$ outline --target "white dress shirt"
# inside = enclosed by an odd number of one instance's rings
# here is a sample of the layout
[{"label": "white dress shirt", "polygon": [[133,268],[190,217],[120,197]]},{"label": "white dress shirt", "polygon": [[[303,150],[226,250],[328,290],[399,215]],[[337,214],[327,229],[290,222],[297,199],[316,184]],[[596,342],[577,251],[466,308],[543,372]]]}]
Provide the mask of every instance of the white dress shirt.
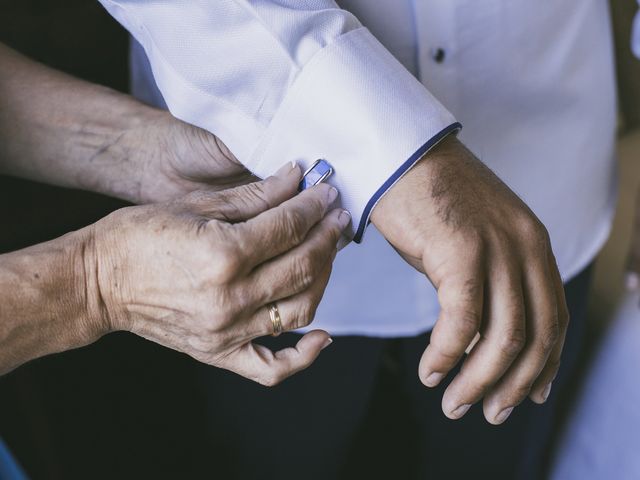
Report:
[{"label": "white dress shirt", "polygon": [[331,0],[238,1],[234,0],[100,0],[142,45],[149,57],[156,81],[167,105],[176,117],[216,133],[243,164],[260,177],[271,175],[286,161],[297,160],[304,168],[320,157],[333,165],[335,172],[332,181],[344,195],[341,203],[352,213],[355,241],[361,241],[372,208],[383,193],[434,144],[459,127],[452,116],[349,12],[342,10]]},{"label": "white dress shirt", "polygon": [[[359,241],[374,203],[419,157],[445,135],[459,128],[453,115],[465,125],[460,138],[531,206],[548,228],[563,277],[569,279],[591,262],[608,235],[615,204],[614,130],[617,119],[608,1],[558,0],[549,3],[526,0],[347,0],[338,3],[348,12],[336,9],[334,2],[319,0],[190,1],[174,0],[100,0],[143,46],[132,50],[134,92],[160,105],[162,97],[174,115],[218,134],[245,165],[260,175],[266,175],[291,158],[306,165],[316,158],[326,158],[337,171],[332,181],[340,190],[342,204],[353,212],[355,237]],[[437,298],[425,278],[406,265],[371,226],[363,245],[350,245],[338,256],[331,281],[313,326],[338,334],[385,336],[413,335],[431,328],[438,314]]]}]

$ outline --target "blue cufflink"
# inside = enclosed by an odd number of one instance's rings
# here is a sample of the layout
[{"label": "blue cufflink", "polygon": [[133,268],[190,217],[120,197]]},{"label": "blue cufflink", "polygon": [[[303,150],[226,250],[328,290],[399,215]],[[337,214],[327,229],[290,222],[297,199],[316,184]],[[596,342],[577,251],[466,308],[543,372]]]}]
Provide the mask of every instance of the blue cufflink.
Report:
[{"label": "blue cufflink", "polygon": [[298,189],[300,192],[320,183],[326,180],[326,179],[334,173],[333,167],[329,163],[322,159],[319,159],[314,162],[310,168],[306,170],[300,183]]}]

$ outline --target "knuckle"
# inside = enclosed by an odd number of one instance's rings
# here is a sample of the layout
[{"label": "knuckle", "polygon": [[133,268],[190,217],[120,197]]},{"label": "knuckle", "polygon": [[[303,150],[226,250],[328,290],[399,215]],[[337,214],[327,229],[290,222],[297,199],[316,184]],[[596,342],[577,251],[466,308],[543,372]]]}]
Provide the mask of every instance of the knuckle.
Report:
[{"label": "knuckle", "polygon": [[297,209],[284,209],[280,219],[280,228],[281,232],[289,237],[296,244],[302,243],[306,235],[306,221],[304,215]]},{"label": "knuckle", "polygon": [[306,197],[305,202],[313,216],[320,217],[322,216],[326,208],[327,202],[327,193],[329,186],[321,183],[313,188],[304,191],[300,196]]},{"label": "knuckle", "polygon": [[509,393],[510,399],[508,403],[514,406],[518,404],[528,396],[531,390],[531,384],[518,384],[513,386]]},{"label": "knuckle", "polygon": [[262,210],[267,210],[273,207],[273,206],[269,200],[269,196],[267,192],[267,184],[265,180],[261,182],[255,182],[246,185],[242,196],[244,201],[257,206]]},{"label": "knuckle", "polygon": [[494,386],[496,382],[496,378],[486,374],[482,374],[470,379],[466,385],[465,393],[470,398],[476,398],[482,395],[489,390]]},{"label": "knuckle", "polygon": [[500,338],[498,342],[498,348],[501,354],[507,357],[512,358],[519,354],[524,347],[526,342],[526,335],[523,328],[515,328],[508,331],[503,335]]},{"label": "knuckle", "polygon": [[478,378],[471,384],[470,390],[473,394],[473,396],[479,396],[490,390],[496,383],[497,379],[486,375]]},{"label": "knuckle", "polygon": [[219,202],[215,203],[210,206],[210,214],[216,218],[229,223],[233,223],[235,219],[241,218],[243,215],[245,201],[241,198],[233,199],[225,193],[224,196]]},{"label": "knuckle", "polygon": [[309,254],[314,264],[316,271],[320,271],[324,267],[331,262],[333,254],[336,250],[336,245],[340,234],[339,230],[332,227],[326,236],[325,234],[320,242],[313,242],[313,244],[309,250]]},{"label": "knuckle", "polygon": [[482,297],[482,284],[479,283],[476,278],[466,279],[463,278],[455,284],[449,282],[441,287],[438,292],[439,301],[443,309],[450,313],[451,316],[460,316],[469,317],[467,316],[479,317],[479,310],[480,306],[479,302]]},{"label": "knuckle", "polygon": [[256,182],[245,185],[224,191],[216,192],[205,192],[199,202],[202,205],[206,205],[208,213],[219,219],[232,223],[245,216],[245,212],[254,210],[263,211],[268,210],[271,206],[267,198],[266,190],[262,182]]},{"label": "knuckle", "polygon": [[492,242],[498,249],[503,248],[510,245],[511,241],[510,237],[507,231],[501,228],[496,228],[491,230],[488,234]]},{"label": "knuckle", "polygon": [[482,256],[486,246],[486,241],[482,232],[476,229],[467,229],[464,233],[464,248],[470,255],[474,257],[478,257]]},{"label": "knuckle", "polygon": [[313,209],[313,213],[314,217],[318,220],[323,217],[327,209],[326,192],[321,195],[323,196],[317,195],[312,202]]},{"label": "knuckle", "polygon": [[306,327],[309,323],[304,320],[305,316],[305,315],[296,313],[292,318],[290,323],[286,326],[285,330],[290,332],[298,330],[298,329]]},{"label": "knuckle", "polygon": [[480,323],[480,317],[478,313],[473,311],[465,310],[461,314],[457,316],[457,320],[456,327],[458,331],[461,336],[470,337],[474,336],[479,329]]},{"label": "knuckle", "polygon": [[312,323],[313,319],[314,319],[318,303],[312,299],[308,299],[303,305],[299,319],[298,317],[299,328],[305,327]]},{"label": "knuckle", "polygon": [[462,352],[457,350],[454,345],[447,343],[438,342],[434,341],[431,345],[435,352],[437,356],[441,357],[446,363],[453,363],[458,361],[462,353]]},{"label": "knuckle", "polygon": [[538,342],[542,350],[546,352],[550,351],[556,344],[560,336],[560,328],[557,320],[555,320],[545,327],[539,335]]},{"label": "knuckle", "polygon": [[308,326],[312,321],[315,313],[316,307],[316,303],[306,300],[300,304],[298,308],[294,311],[288,325],[288,330],[294,330]]},{"label": "knuckle", "polygon": [[521,234],[529,247],[536,252],[541,252],[546,251],[549,245],[549,237],[545,226],[538,220],[529,216],[528,218],[519,222]]},{"label": "knuckle", "polygon": [[342,232],[336,222],[328,222],[326,223],[320,223],[318,227],[318,234],[320,238],[318,245],[314,247],[314,253],[324,260],[329,257],[336,248],[337,243],[340,238]]},{"label": "knuckle", "polygon": [[447,323],[451,323],[459,336],[470,337],[474,336],[478,332],[480,325],[480,314],[476,311],[469,309],[449,309],[444,314],[444,319]]},{"label": "knuckle", "polygon": [[292,262],[292,271],[291,269],[292,282],[299,290],[304,290],[313,285],[315,269],[315,263],[311,257],[307,255],[296,255]]},{"label": "knuckle", "polygon": [[244,260],[237,245],[228,244],[217,248],[212,262],[210,266],[210,274],[211,280],[214,284],[219,285],[227,283],[234,279],[244,269]]},{"label": "knuckle", "polygon": [[207,190],[196,190],[186,195],[185,199],[187,203],[190,203],[196,205],[201,205],[208,204],[218,196],[218,194],[212,192]]}]

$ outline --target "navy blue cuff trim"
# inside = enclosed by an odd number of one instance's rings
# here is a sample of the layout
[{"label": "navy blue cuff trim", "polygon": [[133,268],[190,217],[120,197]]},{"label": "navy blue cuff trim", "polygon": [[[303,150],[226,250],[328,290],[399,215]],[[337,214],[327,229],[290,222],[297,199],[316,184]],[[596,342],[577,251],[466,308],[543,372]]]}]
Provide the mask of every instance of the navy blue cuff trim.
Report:
[{"label": "navy blue cuff trim", "polygon": [[374,194],[368,202],[365,208],[355,235],[353,241],[357,243],[361,243],[364,232],[369,222],[371,211],[383,194],[408,170],[429,150],[447,136],[452,133],[460,130],[463,126],[458,122],[450,125],[442,130],[423,145],[406,161],[396,170]]}]

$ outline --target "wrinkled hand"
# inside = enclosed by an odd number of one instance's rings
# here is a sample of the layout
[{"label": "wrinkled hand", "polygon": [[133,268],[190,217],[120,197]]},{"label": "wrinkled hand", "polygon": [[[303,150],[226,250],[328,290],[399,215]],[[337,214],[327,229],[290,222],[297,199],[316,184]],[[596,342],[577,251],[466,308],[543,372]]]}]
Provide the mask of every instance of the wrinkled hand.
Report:
[{"label": "wrinkled hand", "polygon": [[374,224],[409,263],[426,274],[437,290],[441,311],[419,366],[419,377],[426,386],[435,387],[461,359],[478,334],[479,339],[469,352],[460,371],[445,391],[442,403],[444,413],[453,420],[462,417],[472,404],[484,398],[484,415],[489,422],[499,424],[506,420],[513,408],[528,396],[537,403],[545,402],[558,369],[569,317],[562,284],[545,228],[521,200],[454,137],[450,136],[424,158],[383,197],[371,216]]},{"label": "wrinkled hand", "polygon": [[143,130],[136,130],[134,134],[137,137],[133,140],[145,154],[136,156],[140,162],[138,185],[139,190],[134,199],[138,203],[146,203],[166,201],[196,190],[205,189],[212,191],[219,191],[258,180],[235,157],[221,140],[211,133],[183,122],[173,117],[167,112],[157,111],[150,117]]},{"label": "wrinkled hand", "polygon": [[319,185],[296,196],[300,168],[287,165],[275,177],[221,192],[198,191],[168,203],[122,209],[95,224],[91,250],[87,255],[95,266],[96,291],[103,309],[95,315],[108,324],[106,330],[127,330],[168,347],[188,354],[200,361],[227,369],[266,385],[273,385],[311,364],[330,340],[326,332],[316,330],[305,335],[295,347],[275,352],[253,343],[253,339],[273,333],[267,305],[277,302],[285,331],[307,326],[312,320],[327,283],[340,234],[350,221],[349,214],[339,209],[326,213],[338,192],[327,185]]}]

